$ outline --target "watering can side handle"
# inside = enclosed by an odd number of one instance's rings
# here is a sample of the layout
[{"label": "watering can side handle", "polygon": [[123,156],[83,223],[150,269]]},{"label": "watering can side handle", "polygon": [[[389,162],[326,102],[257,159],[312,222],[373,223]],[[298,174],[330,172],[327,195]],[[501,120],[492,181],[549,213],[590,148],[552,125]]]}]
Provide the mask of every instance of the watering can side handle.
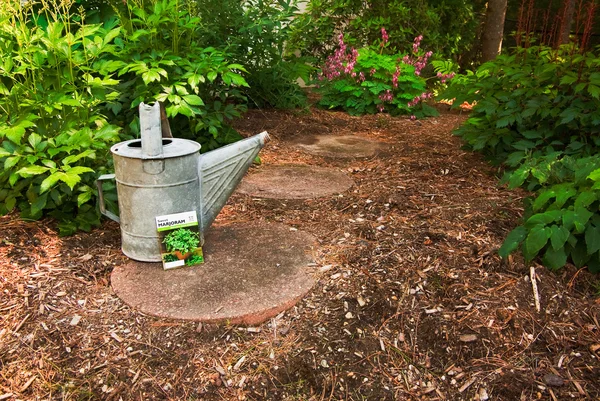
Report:
[{"label": "watering can side handle", "polygon": [[107,210],[106,208],[102,186],[102,181],[111,180],[115,180],[115,174],[106,174],[101,176],[97,179],[96,183],[98,191],[99,201],[99,207],[101,214],[119,223],[121,219],[117,215]]}]

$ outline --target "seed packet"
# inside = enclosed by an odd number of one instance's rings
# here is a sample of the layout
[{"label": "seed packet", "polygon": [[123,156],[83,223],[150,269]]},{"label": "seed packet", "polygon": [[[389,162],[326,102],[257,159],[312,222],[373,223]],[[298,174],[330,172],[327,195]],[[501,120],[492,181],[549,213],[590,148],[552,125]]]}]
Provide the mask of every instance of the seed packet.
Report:
[{"label": "seed packet", "polygon": [[156,224],[159,235],[160,246],[163,265],[165,270],[188,266],[192,266],[204,263],[204,259],[201,244],[201,238],[196,211],[190,211],[181,213],[160,216],[156,216]]}]

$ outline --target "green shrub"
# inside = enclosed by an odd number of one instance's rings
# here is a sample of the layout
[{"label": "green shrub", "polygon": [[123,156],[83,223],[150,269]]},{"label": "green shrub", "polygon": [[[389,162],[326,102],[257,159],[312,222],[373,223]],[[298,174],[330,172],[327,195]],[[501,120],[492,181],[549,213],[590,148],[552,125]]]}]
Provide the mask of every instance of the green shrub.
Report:
[{"label": "green shrub", "polygon": [[225,50],[235,62],[244,65],[247,71],[246,78],[249,86],[240,89],[248,98],[250,106],[264,107],[293,108],[306,106],[306,97],[296,81],[301,77],[306,83],[313,68],[308,66],[304,61],[287,52],[285,46],[294,23],[294,16],[298,9],[296,0],[194,0],[196,11],[202,20],[199,26],[203,45]]},{"label": "green shrub", "polygon": [[514,179],[512,186],[516,186],[530,178],[542,186],[534,198],[528,198],[524,223],[513,230],[506,239],[499,252],[502,257],[506,257],[513,251],[520,247],[526,260],[529,261],[541,255],[544,265],[552,269],[558,269],[564,266],[569,259],[578,267],[587,265],[591,272],[600,273],[600,157],[596,156],[583,158],[576,158],[567,156],[562,158],[548,157],[534,164],[528,163],[508,176]]},{"label": "green shrub", "polygon": [[[39,219],[45,211],[62,220],[61,233],[69,234],[78,228],[88,230],[99,221],[93,202],[95,196],[94,183],[96,175],[105,171],[109,145],[118,140],[119,128],[110,123],[101,112],[101,104],[118,96],[114,86],[119,82],[110,74],[114,71],[103,57],[115,51],[113,39],[119,35],[119,28],[87,24],[83,20],[78,24],[69,23],[68,3],[43,3],[42,15],[33,11],[31,3],[12,0],[4,3],[0,10],[0,165],[0,214],[5,214],[17,207],[25,219]],[[44,28],[37,24],[43,18]]]},{"label": "green shrub", "polygon": [[202,150],[206,151],[241,138],[228,124],[246,110],[246,100],[240,89],[249,85],[241,74],[247,70],[241,65],[230,61],[229,55],[220,50],[202,45],[201,19],[195,16],[189,2],[173,0],[127,1],[127,12],[118,11],[120,22],[125,31],[123,37],[116,40],[118,51],[110,66],[119,70],[121,97],[109,106],[122,122],[122,125],[129,125],[128,133],[133,136],[139,132],[137,107],[141,101],[149,102],[155,100],[163,102],[174,136],[198,140],[203,146]]},{"label": "green shrub", "polygon": [[514,229],[508,236],[500,250],[502,258],[520,248],[527,262],[541,255],[543,264],[552,269],[560,269],[570,260],[578,267],[586,265],[591,271],[600,272],[600,160],[598,154],[600,143],[600,60],[592,53],[579,54],[574,47],[564,46],[557,50],[543,47],[516,50],[513,54],[500,56],[494,61],[484,64],[474,73],[456,78],[442,97],[454,99],[456,105],[464,101],[476,102],[467,122],[456,131],[470,149],[482,152],[494,163],[503,165],[507,171],[503,179],[512,188],[522,186],[536,194],[527,199],[523,224]]},{"label": "green shrub", "polygon": [[496,164],[504,163],[513,169],[529,157],[536,157],[559,151],[569,155],[590,155],[596,152],[600,146],[600,61],[593,53],[579,54],[572,47],[564,46],[557,50],[544,47],[532,47],[528,49],[518,49],[512,55],[501,55],[495,60],[484,64],[473,74],[455,78],[443,98],[456,98],[455,105],[465,101],[476,102],[467,122],[456,131],[471,149],[482,152]]},{"label": "green shrub", "polygon": [[337,45],[339,33],[344,32],[352,46],[360,48],[379,40],[379,27],[395,27],[390,33],[390,48],[395,52],[407,51],[411,45],[413,38],[421,34],[425,37],[425,46],[444,58],[451,58],[466,67],[475,56],[474,45],[477,37],[481,14],[485,7],[486,1],[448,0],[438,1],[404,0],[371,0],[367,2],[360,0],[309,0],[306,6],[306,11],[298,16],[292,31],[290,46],[301,51],[303,55],[314,57],[319,65],[333,52],[333,48]]},{"label": "green shrub", "polygon": [[339,37],[338,47],[333,55],[329,57],[321,70],[316,91],[322,95],[319,105],[328,108],[339,108],[353,115],[370,114],[386,111],[392,114],[412,114],[419,117],[437,114],[436,110],[422,102],[432,96],[426,90],[426,81],[420,74],[432,52],[421,52],[419,45],[421,37],[415,39],[412,55],[393,54],[389,55],[382,53],[387,44],[387,31],[381,29],[383,39],[376,48],[367,47],[357,50],[346,45],[343,36]]}]

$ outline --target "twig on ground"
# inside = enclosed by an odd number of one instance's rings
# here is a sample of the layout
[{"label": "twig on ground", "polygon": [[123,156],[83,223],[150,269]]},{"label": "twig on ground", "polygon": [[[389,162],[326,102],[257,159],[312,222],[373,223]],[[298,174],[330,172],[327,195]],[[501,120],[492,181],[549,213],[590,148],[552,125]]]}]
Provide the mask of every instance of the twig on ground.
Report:
[{"label": "twig on ground", "polygon": [[532,264],[532,266],[530,266],[530,276],[532,287],[534,298],[536,310],[539,313],[541,309],[540,305],[540,301],[538,289],[536,281],[536,277],[535,268]]}]

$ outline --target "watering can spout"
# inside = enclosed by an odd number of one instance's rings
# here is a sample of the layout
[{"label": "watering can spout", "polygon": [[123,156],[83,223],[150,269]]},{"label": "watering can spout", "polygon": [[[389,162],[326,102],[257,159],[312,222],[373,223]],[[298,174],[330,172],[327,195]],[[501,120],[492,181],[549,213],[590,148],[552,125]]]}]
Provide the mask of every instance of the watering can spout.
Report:
[{"label": "watering can spout", "polygon": [[203,232],[210,226],[233,192],[242,179],[261,149],[270,138],[266,131],[262,133],[201,155],[198,164],[200,183],[200,228]]}]

